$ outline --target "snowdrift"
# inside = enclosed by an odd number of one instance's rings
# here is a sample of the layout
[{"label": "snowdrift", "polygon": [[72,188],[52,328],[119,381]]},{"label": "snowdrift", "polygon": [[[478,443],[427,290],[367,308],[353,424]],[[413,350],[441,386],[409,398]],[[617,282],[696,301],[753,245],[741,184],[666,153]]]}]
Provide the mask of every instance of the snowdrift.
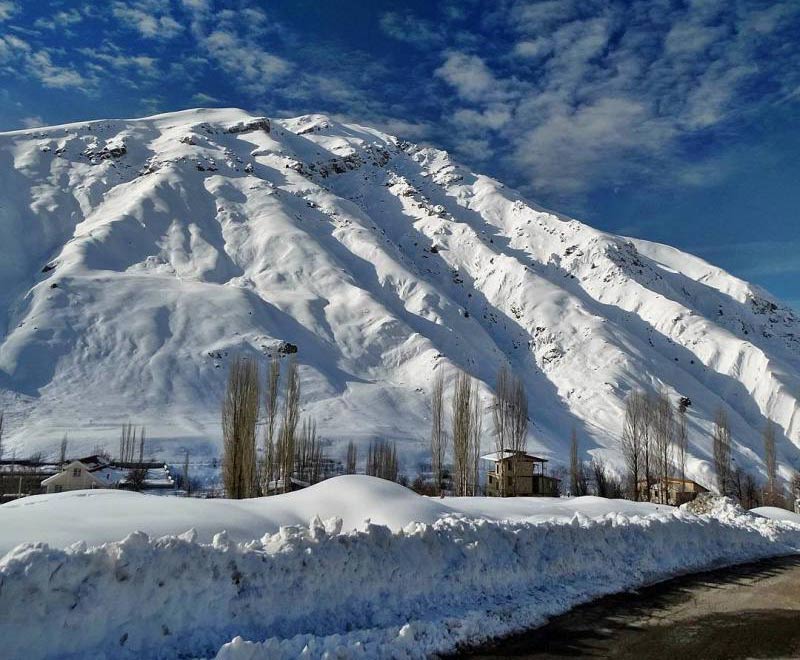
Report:
[{"label": "snowdrift", "polygon": [[[586,498],[539,503],[518,501],[515,521],[469,515],[466,500],[445,504],[415,496],[419,508],[405,507],[405,515],[424,514],[432,522],[401,521],[402,514],[393,513],[393,528],[368,521],[348,530],[341,518],[313,518],[308,525],[291,525],[238,544],[222,531],[203,544],[195,531],[157,538],[135,531],[121,541],[90,547],[82,541],[61,549],[38,543],[20,545],[0,559],[0,633],[7,658],[112,658],[214,657],[231,660],[294,657],[417,658],[534,624],[598,595],[640,586],[675,574],[770,556],[800,552],[800,525],[747,513],[726,500],[719,501],[708,515],[696,516],[684,510]],[[392,511],[402,489],[351,476],[343,486],[360,490],[363,509]],[[301,500],[277,497],[268,502],[244,502],[249,506],[261,505],[264,517],[275,501],[273,522],[294,507],[297,516],[307,513]],[[0,508],[0,526],[4,527],[7,505]],[[579,512],[582,507],[595,508],[594,517]],[[530,518],[519,515],[526,505]],[[475,506],[487,505],[476,497]]]}]

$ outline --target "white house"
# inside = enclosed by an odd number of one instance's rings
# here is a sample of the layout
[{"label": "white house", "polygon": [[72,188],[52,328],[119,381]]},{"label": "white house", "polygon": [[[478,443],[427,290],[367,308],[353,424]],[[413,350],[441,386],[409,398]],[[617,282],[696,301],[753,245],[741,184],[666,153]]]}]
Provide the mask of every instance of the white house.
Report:
[{"label": "white house", "polygon": [[70,463],[60,472],[45,479],[41,483],[42,487],[46,489],[46,493],[55,493],[67,491],[86,489],[115,487],[116,483],[108,483],[104,482],[90,471],[90,468],[79,460],[75,460]]}]

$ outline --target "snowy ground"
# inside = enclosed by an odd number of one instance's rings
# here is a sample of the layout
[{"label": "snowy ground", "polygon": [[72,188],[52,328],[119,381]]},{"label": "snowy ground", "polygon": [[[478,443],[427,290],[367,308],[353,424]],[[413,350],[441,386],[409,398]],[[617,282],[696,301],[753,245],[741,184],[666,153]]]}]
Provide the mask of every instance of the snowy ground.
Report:
[{"label": "snowy ground", "polygon": [[33,497],[0,508],[0,572],[0,635],[8,658],[171,657],[178,655],[232,659],[299,657],[419,657],[543,622],[546,618],[602,594],[632,588],[680,573],[769,556],[800,552],[800,516],[766,508],[749,514],[723,500],[704,516],[669,507],[592,498],[556,499],[422,498],[397,485],[365,476],[339,477],[292,495],[248,501],[187,500],[98,491]]}]

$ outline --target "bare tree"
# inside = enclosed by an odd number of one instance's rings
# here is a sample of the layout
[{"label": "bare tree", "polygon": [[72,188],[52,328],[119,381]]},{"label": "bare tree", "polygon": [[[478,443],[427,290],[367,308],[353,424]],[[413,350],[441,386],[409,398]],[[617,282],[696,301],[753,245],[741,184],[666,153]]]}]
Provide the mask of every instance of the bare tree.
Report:
[{"label": "bare tree", "polygon": [[395,443],[383,440],[372,440],[368,448],[368,453],[366,465],[366,474],[395,482],[398,480],[399,468]]},{"label": "bare tree", "polygon": [[120,446],[119,459],[121,463],[126,464],[132,463],[134,458],[136,439],[136,429],[134,425],[130,423],[125,423],[122,427],[120,439]]},{"label": "bare tree", "polygon": [[454,469],[453,482],[455,495],[460,496],[467,495],[469,490],[470,474],[472,470],[470,444],[472,437],[471,423],[472,419],[472,401],[473,387],[470,377],[463,371],[457,375],[452,398],[452,429],[453,451],[453,465]]},{"label": "bare tree", "polygon": [[510,433],[509,424],[510,416],[508,412],[511,398],[511,376],[506,365],[502,365],[498,372],[492,409],[492,418],[494,427],[495,443],[495,448],[498,453],[503,452],[509,444],[508,437]]},{"label": "bare tree", "polygon": [[357,448],[354,442],[352,440],[348,442],[345,466],[345,470],[347,474],[355,474],[357,467]]},{"label": "bare tree", "polygon": [[259,377],[257,363],[241,356],[236,356],[230,367],[227,386],[222,411],[223,445],[223,464],[222,469],[223,483],[228,497],[235,499],[254,497],[257,493],[256,452],[255,448],[256,430],[259,413]]},{"label": "bare tree", "polygon": [[299,479],[309,484],[320,482],[322,475],[322,445],[317,437],[315,420],[306,418],[302,422],[300,433],[296,443],[295,456],[295,471]]},{"label": "bare tree", "polygon": [[[502,365],[498,373],[494,401],[492,408],[496,449],[498,453],[507,450],[514,452],[521,452],[526,450],[528,419],[528,404],[524,385],[521,380],[510,372],[506,366]],[[500,482],[501,495],[505,495],[505,482]],[[512,480],[512,490],[515,490],[515,480]]]},{"label": "bare tree", "polygon": [[[776,436],[774,423],[768,419],[762,432],[764,447],[764,462],[767,476],[766,495],[766,503],[770,506],[776,506],[776,502],[778,498],[777,487],[777,469],[776,446]],[[781,494],[780,500],[784,499]]]},{"label": "bare tree", "polygon": [[265,437],[264,455],[261,473],[261,492],[264,496],[270,494],[271,488],[274,484],[277,477],[278,467],[277,463],[278,461],[276,443],[270,440]]},{"label": "bare tree", "polygon": [[482,413],[482,405],[479,390],[479,385],[475,383],[472,400],[471,420],[470,425],[471,437],[470,441],[471,451],[471,495],[478,495],[480,490],[480,460],[483,418]]},{"label": "bare tree", "polygon": [[0,410],[0,461],[3,457],[4,449],[3,441],[4,423],[4,416],[5,414],[3,410]]},{"label": "bare tree", "polygon": [[643,460],[643,446],[646,424],[645,395],[639,391],[633,391],[627,397],[625,403],[625,414],[621,444],[621,448],[627,471],[630,492],[634,500],[638,501],[640,497],[640,483],[643,478],[644,469]]},{"label": "bare tree", "polygon": [[731,439],[728,419],[724,409],[720,407],[717,411],[714,422],[713,439],[713,452],[714,464],[717,478],[718,488],[721,495],[726,495],[730,494],[731,486]]},{"label": "bare tree", "polygon": [[128,489],[136,491],[141,491],[144,487],[146,483],[147,470],[142,466],[129,469],[126,476],[125,487]]},{"label": "bare tree", "polygon": [[761,505],[761,494],[756,480],[752,474],[743,470],[736,468],[731,472],[729,490],[731,495],[735,497],[744,508],[750,509]]},{"label": "bare tree", "polygon": [[446,457],[448,440],[445,428],[444,409],[444,379],[441,369],[435,376],[432,389],[431,400],[432,421],[431,434],[431,449],[433,478],[437,489],[437,493],[440,493],[443,487],[444,475],[444,468]]},{"label": "bare tree", "polygon": [[646,501],[651,501],[652,497],[652,489],[656,454],[654,446],[654,422],[656,403],[656,397],[651,393],[644,393],[642,399],[644,426],[643,426],[642,449],[643,465]]},{"label": "bare tree", "polygon": [[604,460],[598,456],[594,456],[591,462],[590,467],[595,487],[595,492],[599,497],[612,498],[620,498],[622,495],[622,485],[619,480],[608,470]]},{"label": "bare tree", "polygon": [[688,447],[687,411],[689,406],[691,406],[691,402],[687,397],[683,397],[679,400],[678,409],[678,415],[676,427],[676,440],[678,461],[681,483],[681,492],[684,492],[686,483],[686,467]]},{"label": "bare tree", "polygon": [[191,486],[189,470],[189,460],[190,456],[188,448],[185,452],[184,460],[183,469],[182,475],[183,487],[186,493],[187,497],[191,495]]},{"label": "bare tree", "polygon": [[66,463],[66,459],[68,443],[68,437],[66,432],[62,438],[60,445],[59,458],[59,464],[62,468]]},{"label": "bare tree", "polygon": [[672,405],[666,392],[662,391],[653,398],[652,419],[653,439],[655,458],[655,470],[660,486],[661,503],[667,503],[669,492],[669,483],[672,467],[672,448],[675,424]]},{"label": "bare tree", "polygon": [[527,446],[528,414],[528,404],[527,397],[524,385],[521,379],[512,375],[511,384],[511,406],[510,410],[511,450],[521,452],[526,450]]},{"label": "bare tree", "polygon": [[262,492],[267,493],[270,483],[277,478],[275,439],[275,430],[278,413],[279,386],[281,367],[278,356],[272,356],[266,374],[264,407],[265,411],[265,420],[263,456],[264,455],[261,478]]},{"label": "bare tree", "polygon": [[282,423],[278,438],[278,447],[277,451],[280,476],[282,480],[284,493],[290,491],[294,467],[296,432],[299,419],[300,385],[297,364],[293,357],[288,364]]},{"label": "bare tree", "polygon": [[579,457],[577,430],[573,427],[571,435],[570,452],[570,492],[572,496],[585,496],[588,492],[588,485],[583,462]]}]

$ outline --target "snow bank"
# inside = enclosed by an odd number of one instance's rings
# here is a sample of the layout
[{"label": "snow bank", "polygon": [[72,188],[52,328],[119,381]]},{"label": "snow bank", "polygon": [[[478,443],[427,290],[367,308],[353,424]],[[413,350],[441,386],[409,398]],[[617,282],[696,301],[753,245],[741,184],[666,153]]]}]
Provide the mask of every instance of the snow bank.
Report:
[{"label": "snow bank", "polygon": [[624,512],[640,515],[664,510],[669,507],[590,497],[572,499],[522,498],[503,500],[492,498],[456,498],[432,499],[418,496],[411,491],[391,482],[359,475],[338,477],[297,492],[276,497],[243,500],[168,498],[116,490],[90,490],[28,497],[0,506],[0,553],[5,553],[21,543],[40,542],[62,548],[79,541],[94,545],[120,540],[133,531],[143,531],[152,537],[180,534],[190,528],[195,528],[200,542],[210,543],[215,534],[224,529],[232,541],[241,542],[277,532],[282,525],[306,525],[315,515],[322,518],[341,517],[344,531],[358,528],[367,519],[397,532],[410,522],[432,523],[448,515],[459,515],[495,520],[541,521],[556,518],[569,519],[577,511],[591,517],[613,512]]},{"label": "snow bank", "polygon": [[[684,510],[621,504],[626,513],[551,515],[535,520],[491,520],[455,512],[435,500],[417,498],[422,513],[442,515],[432,522],[409,522],[397,530],[370,522],[346,531],[340,518],[289,526],[239,544],[222,532],[203,544],[194,532],[154,539],[139,531],[121,541],[90,548],[81,542],[61,550],[39,543],[21,545],[0,559],[0,635],[8,658],[42,658],[215,656],[227,660],[304,657],[416,658],[535,624],[591,598],[653,582],[678,573],[800,551],[800,525],[749,514],[728,502],[718,503],[708,515],[694,515]],[[394,508],[393,485],[382,491],[371,479],[350,477],[346,482],[363,482],[363,493],[372,493],[367,506],[388,511]],[[582,498],[573,505],[602,507],[597,498]],[[570,503],[557,503],[565,513]]]}]

